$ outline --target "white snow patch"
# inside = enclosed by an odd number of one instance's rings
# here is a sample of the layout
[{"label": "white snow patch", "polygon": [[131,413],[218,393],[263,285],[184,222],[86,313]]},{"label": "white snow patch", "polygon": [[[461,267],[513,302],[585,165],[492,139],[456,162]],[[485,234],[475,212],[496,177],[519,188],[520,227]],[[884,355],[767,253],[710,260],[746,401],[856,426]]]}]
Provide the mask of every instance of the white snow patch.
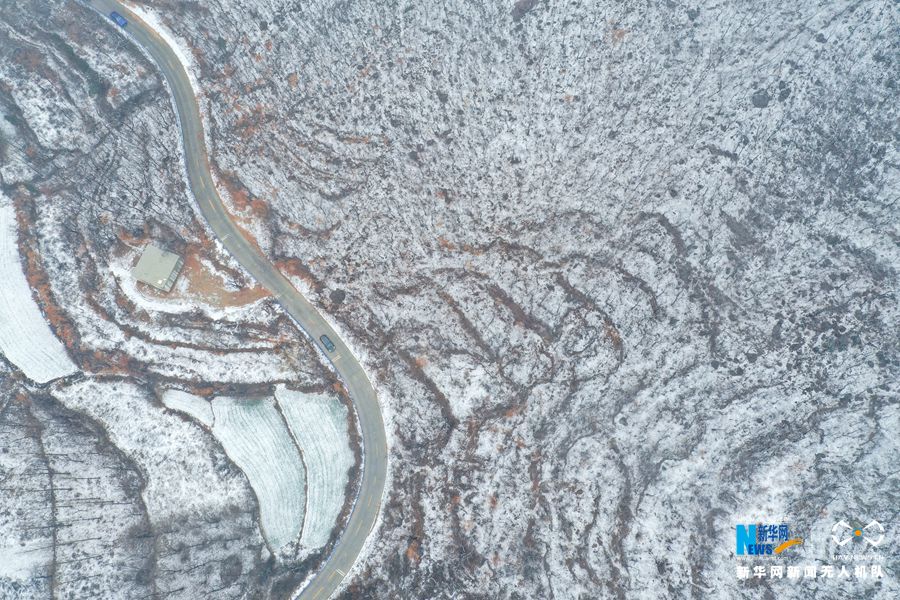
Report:
[{"label": "white snow patch", "polygon": [[303,454],[307,471],[308,484],[307,507],[304,527],[301,538],[301,545],[306,549],[314,549],[325,545],[337,520],[344,502],[344,493],[354,459],[349,443],[347,410],[336,398],[294,391],[279,385],[276,389],[276,397],[288,426]]},{"label": "white snow patch", "polygon": [[63,345],[55,336],[46,322],[31,294],[31,290],[21,266],[17,242],[17,228],[14,208],[10,200],[0,193],[0,276],[4,282],[0,289],[0,349],[7,358],[24,372],[27,377],[39,383],[44,383],[73,373],[78,369],[68,355]]},{"label": "white snow patch", "polygon": [[214,419],[213,432],[233,462],[244,472],[256,494],[260,510],[261,528],[273,551],[277,554],[282,548],[298,539],[304,524],[306,475],[302,459],[272,398],[245,400],[217,396],[212,403]]},{"label": "white snow patch", "polygon": [[26,581],[45,570],[52,560],[52,548],[48,546],[46,540],[38,538],[32,540],[19,542],[13,538],[8,538],[0,542],[0,580]]},{"label": "white snow patch", "polygon": [[186,414],[208,427],[212,427],[214,422],[214,417],[211,405],[203,398],[178,389],[169,389],[164,392],[162,396],[162,401],[165,406],[169,408]]}]

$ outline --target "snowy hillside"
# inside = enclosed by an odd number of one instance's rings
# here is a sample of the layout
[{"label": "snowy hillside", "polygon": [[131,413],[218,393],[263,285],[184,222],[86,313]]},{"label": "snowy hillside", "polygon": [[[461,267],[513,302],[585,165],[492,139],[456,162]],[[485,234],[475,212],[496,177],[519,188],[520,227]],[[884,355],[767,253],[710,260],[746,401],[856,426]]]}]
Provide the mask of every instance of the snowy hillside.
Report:
[{"label": "snowy hillside", "polygon": [[[285,597],[322,562],[341,527],[335,514],[320,547],[273,556],[266,542],[267,510],[282,510],[280,495],[266,506],[257,496],[252,481],[213,432],[210,399],[272,397],[276,385],[287,385],[336,399],[333,374],[271,296],[242,270],[213,238],[187,190],[171,98],[156,68],[100,15],[78,2],[36,0],[3,4],[0,19],[0,266],[5,278],[0,307],[0,598],[236,598]],[[175,288],[167,295],[134,280],[131,269],[149,242],[181,255],[185,263]],[[307,508],[302,484],[291,515],[303,519]],[[341,479],[341,503],[353,495],[355,482]],[[299,544],[299,525],[285,535]],[[193,420],[191,410],[208,411]]]},{"label": "snowy hillside", "polygon": [[[891,489],[898,426],[890,407],[898,398],[897,83],[900,13],[895,2],[506,2],[492,3],[212,1],[144,0],[193,56],[217,167],[232,191],[234,211],[252,223],[269,255],[291,270],[367,358],[366,365],[391,403],[393,446],[389,503],[369,554],[345,597],[581,598],[743,595],[733,556],[736,519],[784,518],[820,541],[795,551],[802,560],[819,560],[836,514],[853,513],[896,521]],[[771,593],[834,597],[840,588],[828,581],[764,581]],[[850,584],[860,595],[897,592],[895,579]]]},{"label": "snowy hillside", "polygon": [[[203,113],[212,170],[234,220],[334,324],[380,393],[390,442],[389,477],[380,521],[339,596],[346,599],[441,598],[894,598],[900,596],[894,533],[876,561],[885,577],[739,577],[735,540],[738,523],[788,523],[802,540],[778,564],[824,567],[835,561],[832,528],[843,520],[896,528],[900,382],[899,53],[900,5],[882,0],[641,2],[532,0],[420,2],[409,0],[138,0],[188,63]],[[0,17],[0,194],[10,202],[0,218],[0,268],[14,273],[0,307],[24,321],[0,320],[0,553],[0,597],[289,598],[332,551],[357,486],[362,451],[352,408],[331,368],[264,289],[255,283],[213,238],[186,186],[177,124],[168,90],[156,67],[106,18],[75,1],[4,2]],[[168,296],[133,281],[129,272],[141,249],[151,241],[185,258],[184,271]],[[265,419],[244,415],[255,400],[267,409]]]}]

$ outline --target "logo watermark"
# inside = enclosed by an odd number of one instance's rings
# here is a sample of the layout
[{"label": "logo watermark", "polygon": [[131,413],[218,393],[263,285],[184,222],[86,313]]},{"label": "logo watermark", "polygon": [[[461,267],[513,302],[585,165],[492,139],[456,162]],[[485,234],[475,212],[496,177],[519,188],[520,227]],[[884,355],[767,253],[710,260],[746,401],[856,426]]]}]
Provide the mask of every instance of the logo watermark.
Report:
[{"label": "logo watermark", "polygon": [[803,544],[801,538],[791,536],[790,528],[787,523],[773,524],[737,524],[736,529],[736,552],[737,556],[749,555],[760,556],[778,554],[793,546]]},{"label": "logo watermark", "polygon": [[752,578],[786,579],[800,579],[802,573],[802,578],[807,579],[825,578],[856,579],[881,579],[884,575],[881,564],[863,565],[853,565],[849,568],[845,565],[840,565],[839,569],[834,565],[758,565],[753,567],[746,565],[737,565],[736,570],[737,579],[750,579],[752,574]]},{"label": "logo watermark", "polygon": [[784,579],[793,580],[808,579],[879,580],[887,575],[883,566],[883,556],[879,551],[886,541],[885,527],[878,520],[860,521],[850,519],[837,521],[831,528],[830,541],[832,564],[780,564],[774,561],[788,549],[803,544],[804,540],[791,530],[791,526],[787,522],[773,523],[736,524],[735,529],[735,556],[740,562],[736,566],[736,576],[739,580],[762,579]]},{"label": "logo watermark", "polygon": [[857,539],[862,540],[866,545],[874,547],[880,546],[884,539],[884,528],[878,521],[872,520],[867,526],[854,528],[847,522],[842,520],[834,524],[832,528],[832,541],[839,546],[845,545]]}]

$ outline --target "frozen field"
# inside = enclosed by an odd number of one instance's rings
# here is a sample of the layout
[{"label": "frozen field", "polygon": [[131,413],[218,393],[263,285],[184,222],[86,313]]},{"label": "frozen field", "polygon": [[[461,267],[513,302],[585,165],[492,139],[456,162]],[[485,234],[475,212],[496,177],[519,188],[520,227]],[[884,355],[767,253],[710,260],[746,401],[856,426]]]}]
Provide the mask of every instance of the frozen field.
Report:
[{"label": "frozen field", "polygon": [[76,369],[61,342],[55,337],[34,300],[28,283],[22,270],[17,243],[17,229],[14,209],[10,200],[0,193],[0,276],[5,284],[0,287],[0,348],[7,359],[18,367],[31,379],[41,384],[74,373]]},{"label": "frozen field", "polygon": [[354,461],[348,442],[346,409],[336,398],[293,391],[279,385],[276,392],[276,397],[290,429],[303,453],[307,470],[308,494],[305,525],[301,537],[301,544],[304,548],[313,549],[325,545],[341,511],[349,471]]},{"label": "frozen field", "polygon": [[306,477],[302,459],[272,399],[239,400],[234,398],[218,397],[212,403],[214,418],[213,432],[233,462],[244,472],[257,496],[263,532],[273,551],[277,552],[298,539],[304,522]]}]

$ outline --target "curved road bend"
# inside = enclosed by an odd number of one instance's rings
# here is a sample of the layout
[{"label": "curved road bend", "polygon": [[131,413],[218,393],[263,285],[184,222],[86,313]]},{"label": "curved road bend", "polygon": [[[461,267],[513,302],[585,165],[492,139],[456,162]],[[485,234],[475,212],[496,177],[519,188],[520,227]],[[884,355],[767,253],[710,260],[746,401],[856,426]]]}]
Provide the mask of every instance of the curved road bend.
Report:
[{"label": "curved road bend", "polygon": [[326,334],[337,346],[333,352],[322,349],[346,386],[356,409],[362,437],[363,463],[361,487],[345,530],[321,570],[299,596],[300,600],[325,600],[336,590],[346,573],[351,569],[378,517],[387,471],[387,445],[383,420],[375,392],[362,367],[337,334],[311,303],[302,296],[282,273],[252,244],[245,239],[227,212],[217,192],[210,172],[199,108],[186,72],[173,51],[164,40],[125,6],[114,0],[89,0],[89,4],[108,18],[110,11],[115,10],[128,20],[127,33],[151,55],[162,71],[173,93],[180,122],[189,184],[203,215],[219,240],[237,261],[262,285],[272,292],[287,312],[320,347],[319,335]]}]

